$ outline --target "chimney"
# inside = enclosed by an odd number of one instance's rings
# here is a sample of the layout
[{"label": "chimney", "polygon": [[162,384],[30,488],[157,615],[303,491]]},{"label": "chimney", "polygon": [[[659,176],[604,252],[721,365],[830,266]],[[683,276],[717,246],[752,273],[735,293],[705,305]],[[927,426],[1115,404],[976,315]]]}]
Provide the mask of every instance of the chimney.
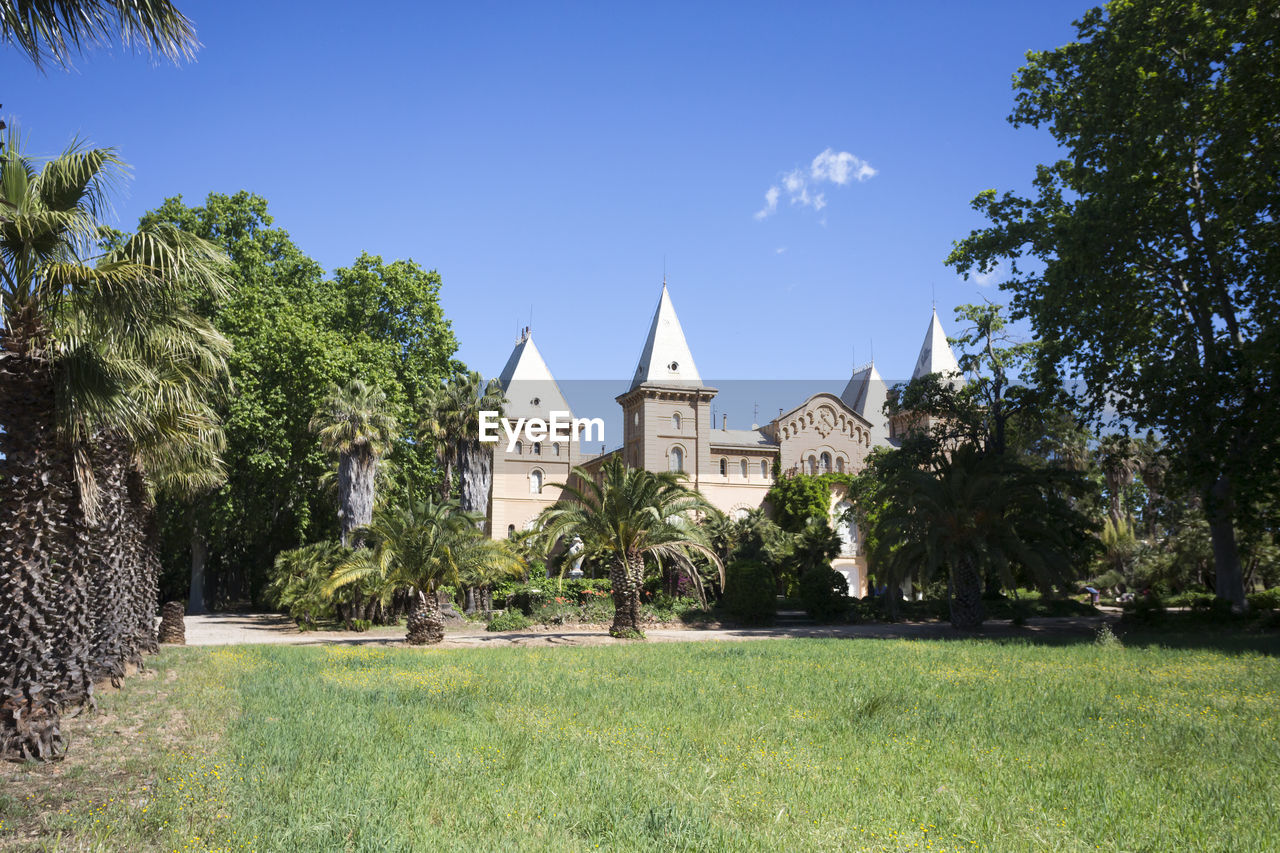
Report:
[{"label": "chimney", "polygon": [[722,431],[727,430],[727,414],[722,414]]}]

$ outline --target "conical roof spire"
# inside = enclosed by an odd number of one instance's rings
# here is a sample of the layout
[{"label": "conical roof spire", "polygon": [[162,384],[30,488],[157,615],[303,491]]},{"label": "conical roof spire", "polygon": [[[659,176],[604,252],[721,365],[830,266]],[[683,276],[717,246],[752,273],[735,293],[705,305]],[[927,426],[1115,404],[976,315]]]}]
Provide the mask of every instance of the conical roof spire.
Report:
[{"label": "conical roof spire", "polygon": [[875,367],[874,362],[871,363],[855,372],[841,395],[841,399],[850,409],[870,422],[873,445],[886,443],[889,436],[888,420],[883,410],[887,397],[887,386]]},{"label": "conical roof spire", "polygon": [[931,373],[943,373],[949,377],[960,372],[959,366],[934,308],[931,321],[911,378],[916,379]]},{"label": "conical roof spire", "polygon": [[644,383],[668,384],[672,383],[702,385],[701,380],[668,292],[664,278],[661,295],[631,385],[632,390]]},{"label": "conical roof spire", "polygon": [[499,376],[499,380],[507,398],[506,416],[511,418],[546,417],[550,411],[571,411],[568,404],[536,346],[533,341],[530,330],[526,328]]}]

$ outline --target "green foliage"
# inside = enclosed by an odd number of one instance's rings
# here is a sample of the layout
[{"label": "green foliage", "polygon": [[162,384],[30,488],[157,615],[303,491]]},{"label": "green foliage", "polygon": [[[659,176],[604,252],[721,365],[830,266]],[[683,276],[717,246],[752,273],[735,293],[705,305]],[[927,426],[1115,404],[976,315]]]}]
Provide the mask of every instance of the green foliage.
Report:
[{"label": "green foliage", "polygon": [[1099,421],[1116,418],[1159,431],[1169,443],[1171,468],[1200,494],[1217,543],[1217,591],[1240,606],[1245,591],[1233,526],[1244,526],[1256,506],[1275,496],[1280,452],[1280,398],[1275,393],[1280,333],[1280,272],[1275,251],[1280,200],[1280,78],[1274,58],[1280,23],[1272,2],[1177,3],[1166,0],[1116,0],[1081,16],[1076,38],[1054,50],[1033,52],[1015,77],[1016,99],[1012,123],[1047,128],[1064,152],[1062,161],[1038,167],[1030,197],[986,190],[972,204],[991,223],[957,243],[947,262],[963,273],[1001,271],[1016,316],[1028,318],[1042,346],[1041,373],[1078,377],[1085,398]]},{"label": "green foliage", "polygon": [[1273,610],[1280,610],[1280,586],[1263,591],[1248,594],[1248,602],[1251,609],[1260,611]]},{"label": "green foliage", "polygon": [[766,495],[766,501],[772,508],[778,524],[783,530],[794,533],[802,532],[812,518],[828,523],[833,489],[841,487],[848,489],[853,483],[853,475],[833,472],[815,475],[793,473],[776,480]]},{"label": "green foliage", "polygon": [[847,583],[843,575],[825,565],[810,568],[801,575],[798,582],[798,594],[806,612],[817,621],[830,621],[845,614],[848,610]]},{"label": "green foliage", "polygon": [[507,610],[490,621],[486,630],[493,632],[523,630],[529,628],[533,623],[524,614],[517,610]]},{"label": "green foliage", "polygon": [[726,573],[726,585],[722,603],[734,619],[748,625],[768,625],[774,622],[777,608],[776,581],[768,567],[756,562],[741,561],[728,566]]},{"label": "green foliage", "polygon": [[494,599],[508,609],[516,608],[527,615],[532,614],[536,609],[557,598],[563,598],[577,605],[608,599],[612,583],[607,579],[563,579],[551,578],[519,583],[499,584],[494,590]]},{"label": "green foliage", "polygon": [[[167,502],[161,508],[166,540],[164,562],[172,574],[182,575],[194,530],[209,543],[208,573],[215,599],[257,597],[277,552],[334,536],[338,528],[334,500],[315,486],[331,465],[309,422],[331,386],[359,378],[385,393],[390,415],[401,424],[412,424],[427,392],[452,370],[456,342],[439,304],[440,277],[407,260],[384,263],[378,256],[362,255],[330,278],[274,224],[265,199],[241,191],[233,196],[212,193],[202,206],[189,207],[178,196],[142,218],[143,227],[167,223],[207,239],[224,249],[231,257],[234,292],[228,297],[203,299],[193,307],[235,345],[229,368],[236,392],[218,412],[225,424],[227,483],[191,503]],[[402,433],[394,436],[389,459],[396,474],[383,497],[403,501],[411,483],[422,489],[435,481],[435,447]]]},{"label": "green foliage", "polygon": [[299,623],[313,628],[319,622],[332,620],[335,616],[333,596],[325,589],[330,577],[339,564],[351,555],[349,550],[334,542],[323,542],[282,552],[276,557],[271,578],[264,591],[263,598],[268,606],[285,610]]}]

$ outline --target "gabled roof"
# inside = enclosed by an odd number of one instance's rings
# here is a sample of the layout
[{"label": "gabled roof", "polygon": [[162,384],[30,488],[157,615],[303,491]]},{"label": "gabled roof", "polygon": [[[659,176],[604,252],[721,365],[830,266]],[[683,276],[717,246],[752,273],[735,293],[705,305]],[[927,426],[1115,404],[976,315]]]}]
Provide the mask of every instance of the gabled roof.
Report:
[{"label": "gabled roof", "polygon": [[855,372],[841,395],[841,400],[856,413],[870,422],[873,444],[881,444],[888,440],[889,433],[888,420],[883,410],[887,397],[887,386],[872,362],[867,366]]},{"label": "gabled roof", "polygon": [[630,388],[634,389],[644,383],[701,385],[701,380],[664,281],[660,298]]},{"label": "gabled roof", "polygon": [[572,411],[533,341],[531,334],[527,329],[517,344],[499,376],[499,380],[508,399],[506,415],[512,418],[545,417],[552,411]]},{"label": "gabled roof", "polygon": [[951,349],[938,317],[935,309],[911,378],[916,379],[931,373],[956,374],[960,372],[958,363]]}]

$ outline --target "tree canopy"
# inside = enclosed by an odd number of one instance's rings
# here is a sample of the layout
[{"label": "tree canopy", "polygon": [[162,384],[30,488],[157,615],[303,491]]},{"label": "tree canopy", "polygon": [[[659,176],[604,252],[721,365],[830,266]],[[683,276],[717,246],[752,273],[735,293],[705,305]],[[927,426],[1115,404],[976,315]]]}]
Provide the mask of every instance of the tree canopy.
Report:
[{"label": "tree canopy", "polygon": [[1184,475],[1198,484],[1213,533],[1219,593],[1242,606],[1243,590],[1233,525],[1275,487],[1274,472],[1280,459],[1280,401],[1275,394],[1280,333],[1280,68],[1275,61],[1280,15],[1273,3],[1169,0],[1116,0],[1081,17],[1076,41],[1055,50],[1032,53],[1015,78],[1014,126],[1046,127],[1065,152],[1063,160],[1038,167],[1031,196],[985,191],[972,203],[991,223],[958,242],[948,261],[960,271],[1006,272],[1002,287],[1013,295],[1014,316],[1028,318],[1041,342],[1044,368],[1085,382],[1084,398],[1099,418],[1111,412],[1124,422],[1161,431]]}]

